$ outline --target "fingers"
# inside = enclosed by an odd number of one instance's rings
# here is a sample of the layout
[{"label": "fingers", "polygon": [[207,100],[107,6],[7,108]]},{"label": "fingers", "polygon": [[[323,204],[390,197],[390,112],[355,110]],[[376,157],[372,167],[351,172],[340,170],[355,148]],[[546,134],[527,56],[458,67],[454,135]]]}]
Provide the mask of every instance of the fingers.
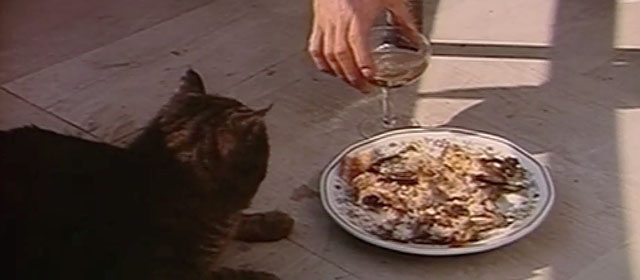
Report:
[{"label": "fingers", "polygon": [[348,81],[340,64],[338,61],[338,57],[335,46],[336,46],[336,30],[335,26],[331,26],[328,30],[325,31],[323,38],[323,54],[331,69],[333,73],[342,79]]},{"label": "fingers", "polygon": [[350,34],[349,35],[350,24],[345,24],[342,28],[336,29],[334,43],[334,53],[338,63],[344,74],[345,81],[354,87],[362,91],[366,91],[366,80],[361,73],[360,68],[354,56],[353,49],[351,45],[351,41],[349,40]]},{"label": "fingers", "polygon": [[[368,81],[373,75],[373,68],[368,43],[368,33],[374,19],[383,9],[381,0],[372,1],[366,0],[332,1],[319,1],[314,1],[314,22],[312,31],[309,38],[308,50],[314,63],[318,69],[337,76],[352,86],[364,92],[368,91],[369,85]],[[363,4],[367,1],[367,5]]]},{"label": "fingers", "polygon": [[353,55],[356,66],[360,72],[361,76],[369,80],[373,78],[373,63],[370,52],[370,47],[368,41],[368,31],[370,28],[372,23],[354,20],[349,27],[347,40],[350,45],[350,49]]},{"label": "fingers", "polygon": [[323,71],[328,73],[333,74],[330,66],[326,60],[324,54],[324,46],[323,42],[324,32],[317,26],[315,26],[310,36],[308,49],[309,53],[317,68]]}]

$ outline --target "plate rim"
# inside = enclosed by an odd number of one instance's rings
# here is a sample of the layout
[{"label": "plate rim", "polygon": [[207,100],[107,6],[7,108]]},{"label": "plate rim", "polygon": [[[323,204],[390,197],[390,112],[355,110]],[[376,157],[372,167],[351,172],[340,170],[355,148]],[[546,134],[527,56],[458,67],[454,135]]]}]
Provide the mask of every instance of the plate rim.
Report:
[{"label": "plate rim", "polygon": [[[395,129],[380,133],[369,138],[358,140],[344,148],[325,166],[321,174],[319,187],[321,200],[324,209],[334,221],[342,228],[358,239],[379,247],[394,251],[416,255],[429,256],[450,256],[471,254],[484,252],[508,245],[521,239],[537,229],[547,217],[555,201],[555,188],[549,171],[546,165],[535,159],[531,153],[511,141],[499,136],[483,132],[455,127],[441,127],[414,127]],[[347,223],[330,204],[328,200],[328,194],[329,188],[328,177],[333,167],[348,153],[364,145],[399,134],[416,132],[446,132],[476,136],[499,142],[513,148],[523,155],[528,157],[540,168],[547,188],[548,196],[538,215],[526,225],[503,239],[494,242],[471,247],[422,248],[410,247],[398,242],[381,239],[370,233],[365,232],[361,229],[357,229]]]}]

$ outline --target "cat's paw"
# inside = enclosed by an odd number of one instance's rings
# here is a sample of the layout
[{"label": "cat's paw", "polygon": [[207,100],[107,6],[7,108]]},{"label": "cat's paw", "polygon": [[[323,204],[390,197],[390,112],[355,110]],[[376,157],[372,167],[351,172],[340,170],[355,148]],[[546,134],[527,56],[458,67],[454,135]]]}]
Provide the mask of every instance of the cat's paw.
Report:
[{"label": "cat's paw", "polygon": [[269,212],[250,214],[243,214],[240,222],[235,234],[235,239],[248,242],[263,242],[276,241],[287,237],[291,232],[295,221],[287,214],[279,211],[271,211]]},{"label": "cat's paw", "polygon": [[227,268],[223,268],[218,270],[213,273],[213,280],[279,280],[279,278],[273,274],[267,272],[247,270],[239,270]]}]

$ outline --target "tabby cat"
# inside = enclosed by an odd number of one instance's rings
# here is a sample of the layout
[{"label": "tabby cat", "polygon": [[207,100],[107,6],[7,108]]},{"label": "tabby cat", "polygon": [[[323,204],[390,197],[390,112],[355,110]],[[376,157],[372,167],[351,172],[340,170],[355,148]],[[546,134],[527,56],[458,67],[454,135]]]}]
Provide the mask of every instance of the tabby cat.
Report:
[{"label": "tabby cat", "polygon": [[[288,215],[277,211],[249,215],[239,213],[248,207],[266,173],[269,154],[268,138],[263,118],[269,108],[255,111],[233,99],[206,94],[201,77],[190,69],[182,79],[182,84],[178,91],[130,146],[122,148],[62,135],[35,127],[27,127],[0,132],[0,239],[5,266],[0,275],[4,279],[279,279],[271,273],[215,267],[216,258],[226,240],[233,237],[246,241],[275,241],[286,237],[292,229],[293,221]],[[15,260],[15,267],[11,267],[11,260]]]}]

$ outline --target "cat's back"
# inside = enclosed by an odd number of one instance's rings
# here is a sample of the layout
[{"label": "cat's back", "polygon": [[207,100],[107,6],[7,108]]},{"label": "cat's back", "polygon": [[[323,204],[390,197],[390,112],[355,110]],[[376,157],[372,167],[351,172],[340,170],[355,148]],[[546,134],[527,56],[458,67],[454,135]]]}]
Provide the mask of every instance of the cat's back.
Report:
[{"label": "cat's back", "polygon": [[9,259],[15,259],[15,279],[27,279],[48,278],[53,271],[69,279],[84,278],[94,270],[99,275],[110,270],[119,275],[118,260],[128,253],[132,237],[144,231],[145,223],[148,219],[149,190],[154,182],[149,166],[143,160],[132,155],[124,149],[100,143],[62,135],[33,127],[0,132],[0,194],[2,247],[15,250],[3,250]]},{"label": "cat's back", "polygon": [[[0,164],[9,168],[13,168],[18,166],[26,168],[37,168],[41,172],[49,170],[59,170],[73,165],[75,167],[82,167],[82,164],[95,164],[98,158],[105,161],[105,164],[109,162],[126,156],[126,152],[122,149],[110,145],[59,134],[51,131],[38,128],[39,127],[31,126],[4,131],[0,131],[0,153],[3,155],[0,158]],[[56,162],[58,166],[52,166],[52,162]],[[50,167],[46,169],[40,169],[40,167]]]},{"label": "cat's back", "polygon": [[67,196],[74,196],[78,197],[108,190],[114,191],[118,189],[119,183],[138,179],[135,172],[143,162],[131,156],[126,150],[105,144],[73,137],[62,135],[35,127],[27,127],[0,132],[0,175],[2,179],[1,187],[4,192],[21,192],[23,199],[27,199],[26,195],[42,194],[43,199],[61,199]]}]

